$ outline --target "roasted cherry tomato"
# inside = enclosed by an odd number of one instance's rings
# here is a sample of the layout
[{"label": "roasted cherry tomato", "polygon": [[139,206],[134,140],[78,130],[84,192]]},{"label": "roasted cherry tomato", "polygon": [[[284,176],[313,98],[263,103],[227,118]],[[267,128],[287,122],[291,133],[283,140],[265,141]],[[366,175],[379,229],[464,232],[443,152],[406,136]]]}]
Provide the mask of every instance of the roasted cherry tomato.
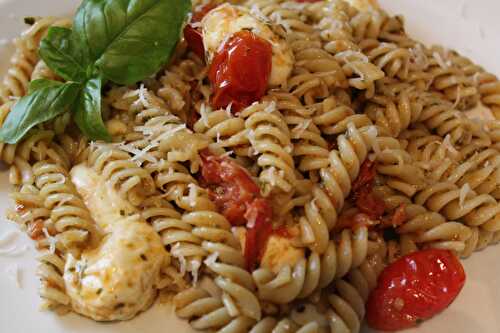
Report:
[{"label": "roasted cherry tomato", "polygon": [[352,191],[355,192],[362,188],[367,186],[371,188],[374,182],[376,174],[376,165],[375,161],[373,161],[366,159],[361,166],[360,171],[358,177],[354,181],[352,185]]},{"label": "roasted cherry tomato", "polygon": [[[204,59],[205,53],[202,34],[200,28],[195,28],[189,24],[184,28],[183,34],[189,48],[190,49],[197,54],[200,58]],[[198,10],[194,11],[191,21],[193,23],[200,22],[203,18],[210,10],[214,9],[218,5],[210,3],[203,6]]]},{"label": "roasted cherry tomato", "polygon": [[379,278],[377,287],[370,295],[367,305],[367,321],[370,326],[379,330],[391,331],[405,329],[416,326],[420,321],[425,320],[437,314],[450,305],[460,292],[465,282],[465,271],[457,258],[451,251],[438,249],[429,249],[410,254],[401,258],[392,264],[386,267]]},{"label": "roasted cherry tomato", "polygon": [[233,225],[247,225],[247,230],[245,248],[245,254],[246,266],[248,270],[252,270],[261,258],[268,240],[272,232],[272,209],[269,203],[260,194],[260,190],[245,169],[229,159],[214,156],[207,150],[201,153],[202,161],[202,180],[209,189],[210,198],[214,201],[218,209],[228,220]]},{"label": "roasted cherry tomato", "polygon": [[359,210],[367,215],[372,219],[376,220],[381,218],[384,213],[385,209],[385,204],[383,200],[379,198],[374,195],[371,188],[367,187],[363,187],[362,189],[354,194],[356,205],[359,209]]},{"label": "roasted cherry tomato", "polygon": [[361,212],[367,215],[373,220],[377,220],[381,218],[385,210],[385,206],[384,201],[377,197],[373,193],[373,187],[376,174],[376,163],[367,159],[362,165],[358,176],[352,186],[352,195],[357,206]]},{"label": "roasted cherry tomato", "polygon": [[231,104],[233,113],[237,113],[243,108],[259,100],[265,94],[272,67],[272,47],[270,43],[247,30],[243,30],[236,33],[223,45],[220,51],[216,53],[210,66],[208,76],[212,84],[214,92],[212,99],[212,106],[215,108],[224,108]]},{"label": "roasted cherry tomato", "polygon": [[215,203],[219,210],[228,220],[232,225],[243,225],[247,223],[245,216],[248,207],[260,194],[260,190],[245,169],[240,166],[228,158],[221,158],[205,152],[202,155],[202,176],[210,190],[210,197]]},{"label": "roasted cherry tomato", "polygon": [[273,232],[271,220],[272,215],[272,211],[271,207],[265,199],[259,198],[253,201],[249,206],[245,214],[248,221],[248,229],[246,234],[245,247],[245,252],[244,254],[246,262],[246,267],[248,271],[252,271],[264,254],[268,239]]},{"label": "roasted cherry tomato", "polygon": [[203,39],[201,31],[198,29],[193,28],[193,27],[189,24],[185,26],[183,33],[189,49],[199,56],[200,58],[204,59],[205,55],[205,52],[203,43]]}]

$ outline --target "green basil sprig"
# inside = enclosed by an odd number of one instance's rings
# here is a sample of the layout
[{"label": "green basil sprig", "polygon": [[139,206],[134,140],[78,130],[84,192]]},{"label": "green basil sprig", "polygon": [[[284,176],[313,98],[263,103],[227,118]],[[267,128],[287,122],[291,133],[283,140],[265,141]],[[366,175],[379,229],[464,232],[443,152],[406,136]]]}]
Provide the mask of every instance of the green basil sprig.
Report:
[{"label": "green basil sprig", "polygon": [[12,144],[17,143],[30,129],[67,111],[73,111],[75,122],[83,133],[91,140],[111,140],[101,116],[101,88],[108,80],[118,84],[130,85],[149,77],[158,71],[170,58],[180,37],[184,22],[191,7],[191,0],[84,0],[74,18],[73,28],[51,27],[47,35],[40,44],[39,54],[50,69],[68,82],[64,83],[48,80],[38,80],[31,82],[28,95],[19,100],[8,115],[0,131],[0,141]]}]

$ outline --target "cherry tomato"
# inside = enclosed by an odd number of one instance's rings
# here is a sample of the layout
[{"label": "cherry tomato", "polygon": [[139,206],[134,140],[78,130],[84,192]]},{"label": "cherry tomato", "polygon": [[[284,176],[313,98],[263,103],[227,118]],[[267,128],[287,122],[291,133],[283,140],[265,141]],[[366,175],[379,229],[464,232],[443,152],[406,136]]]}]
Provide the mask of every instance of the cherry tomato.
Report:
[{"label": "cherry tomato", "polygon": [[204,47],[202,34],[200,30],[194,28],[189,24],[185,26],[183,33],[189,49],[199,56],[200,58],[204,59],[205,55],[205,51]]},{"label": "cherry tomato", "polygon": [[380,219],[384,213],[385,209],[385,204],[383,200],[375,196],[372,192],[372,188],[368,187],[363,187],[362,189],[354,194],[356,205],[362,213],[364,213],[370,217],[371,219],[376,220]]},{"label": "cherry tomato", "polygon": [[360,169],[359,175],[354,181],[352,185],[352,191],[355,192],[366,186],[372,187],[373,185],[376,174],[376,165],[375,161],[372,161],[368,159],[363,162],[363,163]]},{"label": "cherry tomato", "polygon": [[245,214],[248,221],[249,227],[246,234],[245,247],[245,253],[244,253],[246,264],[247,271],[252,271],[256,266],[258,262],[263,256],[269,238],[273,231],[271,222],[272,212],[271,207],[265,199],[259,198],[253,201],[249,206]]},{"label": "cherry tomato", "polygon": [[249,204],[261,194],[258,186],[254,182],[244,168],[241,167],[227,158],[222,158],[205,153],[202,156],[202,175],[203,179],[207,184],[210,190],[210,197],[215,203],[219,210],[228,220],[232,225],[243,225],[247,223],[245,213]]},{"label": "cherry tomato", "polygon": [[216,108],[224,108],[232,103],[232,112],[237,113],[243,108],[259,100],[265,94],[272,66],[272,47],[270,43],[247,30],[243,30],[236,33],[225,43],[219,52],[217,52],[210,66],[208,76],[212,84],[214,92],[212,99],[212,106]]},{"label": "cherry tomato", "polygon": [[[194,28],[192,25],[188,24],[184,29],[183,33],[189,49],[195,53],[201,58],[204,59],[205,55],[205,51],[203,41],[203,37],[200,28]],[[213,3],[208,3],[200,8],[200,9],[194,12],[191,21],[193,23],[200,22],[203,18],[210,10],[214,9],[217,5]]]},{"label": "cherry tomato", "polygon": [[228,220],[233,225],[247,225],[247,230],[244,255],[247,269],[252,270],[256,265],[262,256],[268,240],[272,232],[272,210],[271,206],[260,194],[260,190],[245,169],[229,159],[214,156],[207,150],[201,153],[202,161],[202,179],[209,189],[210,197],[215,203],[218,209]]},{"label": "cherry tomato", "polygon": [[462,289],[466,278],[464,270],[456,256],[448,250],[434,249],[429,249],[410,254],[401,258],[384,269],[378,281],[378,286],[371,294],[367,303],[367,321],[370,326],[379,330],[394,331],[414,327],[421,321],[429,318],[442,311],[452,303]]},{"label": "cherry tomato", "polygon": [[352,188],[352,196],[359,210],[369,216],[372,220],[377,220],[381,218],[385,210],[385,205],[384,201],[377,197],[372,193],[376,172],[376,163],[367,159],[362,165],[358,176],[353,183]]}]

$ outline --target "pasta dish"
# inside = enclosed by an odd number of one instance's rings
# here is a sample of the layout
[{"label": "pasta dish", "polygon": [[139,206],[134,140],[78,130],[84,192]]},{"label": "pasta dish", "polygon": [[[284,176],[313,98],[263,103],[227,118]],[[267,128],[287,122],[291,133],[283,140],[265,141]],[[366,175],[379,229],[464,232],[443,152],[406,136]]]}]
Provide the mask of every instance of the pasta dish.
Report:
[{"label": "pasta dish", "polygon": [[[457,297],[467,278],[459,260],[500,241],[500,80],[459,53],[440,46],[427,46],[406,34],[402,16],[391,16],[371,0],[257,0],[235,1],[142,0],[83,0],[73,17],[25,17],[27,28],[15,41],[16,50],[0,87],[0,160],[8,166],[14,206],[6,215],[20,226],[37,245],[42,308],[62,314],[73,312],[97,321],[126,321],[147,310],[161,294],[170,295],[178,317],[188,321],[193,329],[210,332],[359,332],[365,320],[374,329],[393,331],[413,327],[444,310]],[[486,111],[482,120],[470,116],[469,111],[479,106]]]}]

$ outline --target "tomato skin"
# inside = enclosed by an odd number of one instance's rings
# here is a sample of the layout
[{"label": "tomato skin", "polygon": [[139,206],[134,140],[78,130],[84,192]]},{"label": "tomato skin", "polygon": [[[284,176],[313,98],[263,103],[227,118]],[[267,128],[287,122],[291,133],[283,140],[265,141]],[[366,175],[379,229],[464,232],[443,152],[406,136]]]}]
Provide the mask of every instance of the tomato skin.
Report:
[{"label": "tomato skin", "polygon": [[272,47],[270,43],[247,30],[243,30],[236,33],[223,45],[220,51],[216,53],[210,66],[208,76],[213,88],[214,92],[211,103],[214,108],[224,108],[231,104],[233,113],[237,113],[254,102],[260,100],[266,91],[272,67]]},{"label": "tomato skin", "polygon": [[376,220],[381,218],[384,213],[385,209],[385,204],[383,200],[377,197],[372,193],[372,189],[367,187],[363,187],[360,191],[355,193],[355,199],[356,205],[362,213],[364,213],[372,219]]},{"label": "tomato skin", "polygon": [[[185,39],[188,45],[188,48],[196,54],[201,58],[204,59],[205,55],[205,51],[203,42],[203,38],[200,28],[195,28],[189,24],[184,27],[183,34]],[[200,22],[209,11],[218,6],[212,3],[208,3],[193,13],[191,20],[192,23]]]},{"label": "tomato skin", "polygon": [[272,211],[271,207],[265,199],[258,198],[250,204],[245,215],[247,219],[252,225],[247,231],[245,242],[245,251],[244,255],[246,260],[246,268],[249,272],[255,269],[259,260],[261,259],[265,251],[266,245],[269,238],[273,232],[271,221],[272,215]]},{"label": "tomato skin", "polygon": [[259,188],[252,179],[246,170],[228,158],[223,158],[212,155],[207,149],[201,153],[202,163],[201,174],[202,180],[209,189],[209,195],[216,205],[218,209],[228,220],[233,225],[246,225],[247,229],[244,255],[246,263],[246,268],[250,271],[254,269],[261,258],[263,254],[268,240],[273,231],[272,226],[272,210],[271,206],[267,200],[261,197]]},{"label": "tomato skin", "polygon": [[379,278],[377,287],[370,295],[367,305],[367,322],[373,328],[379,330],[392,331],[410,328],[415,326],[422,320],[428,319],[440,312],[450,305],[460,292],[465,282],[466,277],[463,267],[457,258],[451,251],[438,249],[429,249],[410,254],[401,258],[392,264],[386,267]]},{"label": "tomato skin", "polygon": [[205,51],[203,41],[203,37],[201,33],[198,29],[193,28],[190,24],[186,25],[183,31],[184,37],[188,45],[188,48],[196,54],[201,58],[204,59],[205,55]]},{"label": "tomato skin", "polygon": [[354,181],[352,185],[352,192],[356,192],[360,190],[364,187],[372,187],[376,174],[376,165],[375,161],[373,161],[366,159],[361,166],[360,171],[358,177]]},{"label": "tomato skin", "polygon": [[210,190],[210,197],[214,202],[219,210],[228,220],[233,225],[245,225],[247,221],[245,214],[247,210],[247,206],[260,195],[260,189],[253,181],[245,169],[241,167],[227,158],[221,158],[210,154],[206,151],[202,153],[202,176]]}]

